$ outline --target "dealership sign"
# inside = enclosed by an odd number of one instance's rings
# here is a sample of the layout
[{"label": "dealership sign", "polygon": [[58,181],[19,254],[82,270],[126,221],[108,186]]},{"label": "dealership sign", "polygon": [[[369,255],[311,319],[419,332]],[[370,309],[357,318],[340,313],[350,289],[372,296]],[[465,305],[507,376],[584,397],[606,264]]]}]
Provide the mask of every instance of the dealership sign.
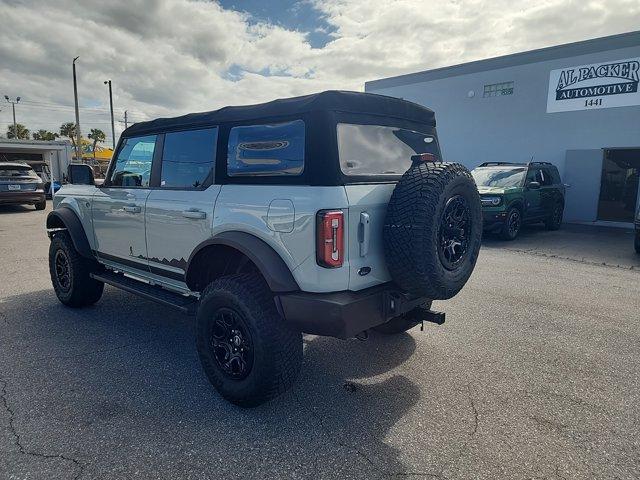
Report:
[{"label": "dealership sign", "polygon": [[578,66],[550,71],[547,107],[547,113],[557,112],[616,107],[640,105],[640,94],[638,88],[640,69],[640,57],[611,62]]}]

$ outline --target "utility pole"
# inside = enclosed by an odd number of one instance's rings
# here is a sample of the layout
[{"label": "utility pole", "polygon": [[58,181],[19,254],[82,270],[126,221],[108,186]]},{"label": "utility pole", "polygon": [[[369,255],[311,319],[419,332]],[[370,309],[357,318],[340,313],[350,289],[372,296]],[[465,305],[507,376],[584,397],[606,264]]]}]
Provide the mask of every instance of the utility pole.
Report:
[{"label": "utility pole", "polygon": [[5,98],[7,102],[12,104],[13,116],[14,135],[14,139],[18,139],[17,125],[16,121],[15,106],[16,103],[19,103],[21,97],[17,97],[15,101],[10,100],[9,96],[5,94]]},{"label": "utility pole", "polygon": [[76,128],[76,161],[82,162],[81,147],[81,133],[79,117],[79,110],[77,88],[76,71],[76,67],[75,63],[78,58],[78,56],[73,59],[73,76],[74,92],[75,106]]},{"label": "utility pole", "polygon": [[[112,84],[111,80],[107,80],[109,81],[104,81],[104,85],[108,84],[109,93],[110,109],[111,118],[112,136],[112,147],[114,151],[115,149],[115,137],[114,116],[113,109],[112,88]],[[125,119],[126,117],[126,111],[125,113]]]},{"label": "utility pole", "polygon": [[125,129],[128,128],[128,119],[127,117],[128,113],[126,109],[124,112],[124,119]]}]

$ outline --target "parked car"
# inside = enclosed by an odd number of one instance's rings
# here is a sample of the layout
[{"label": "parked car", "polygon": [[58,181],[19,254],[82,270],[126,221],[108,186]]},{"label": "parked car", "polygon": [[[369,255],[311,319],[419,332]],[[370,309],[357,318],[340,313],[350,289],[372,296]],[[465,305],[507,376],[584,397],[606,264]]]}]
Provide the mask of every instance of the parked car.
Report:
[{"label": "parked car", "polygon": [[636,215],[635,224],[635,238],[634,242],[635,250],[639,255],[640,253],[640,208],[639,208]]},{"label": "parked car", "polygon": [[482,230],[480,198],[470,173],[463,165],[441,162],[433,111],[400,99],[363,93],[331,91],[313,95],[135,124],[124,131],[102,185],[96,187],[90,166],[70,164],[67,184],[55,196],[55,208],[46,221],[51,240],[49,259],[52,284],[61,303],[77,308],[99,301],[106,283],[196,316],[197,349],[203,369],[213,385],[227,400],[242,406],[256,406],[290,388],[302,364],[302,333],[345,338],[361,336],[371,327],[384,334],[398,334],[424,321],[444,323],[444,313],[431,311],[432,299],[449,299],[461,290],[474,269],[480,246]]},{"label": "parked car", "polygon": [[17,162],[2,162],[0,165],[0,204],[25,204],[34,205],[37,211],[46,209],[46,200],[43,182],[33,169],[27,163]]},{"label": "parked car", "polygon": [[565,189],[557,169],[553,164],[546,162],[512,163],[503,162],[486,162],[474,169],[472,174],[477,185],[482,204],[484,230],[499,233],[504,240],[514,240],[518,235],[523,224],[530,223],[543,222],[548,230],[557,230],[562,222],[565,200]]}]

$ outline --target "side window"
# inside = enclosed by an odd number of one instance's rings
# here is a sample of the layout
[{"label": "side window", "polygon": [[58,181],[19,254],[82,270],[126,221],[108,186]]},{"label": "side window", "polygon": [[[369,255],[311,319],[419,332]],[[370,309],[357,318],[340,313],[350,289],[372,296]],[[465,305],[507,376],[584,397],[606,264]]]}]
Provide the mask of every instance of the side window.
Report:
[{"label": "side window", "polygon": [[530,182],[536,181],[537,182],[541,182],[540,178],[540,174],[538,169],[530,168],[527,173],[526,181],[527,185]]},{"label": "side window", "polygon": [[541,169],[542,179],[541,185],[544,186],[550,186],[554,183],[553,182],[551,175],[548,169]]},{"label": "side window", "polygon": [[167,188],[196,189],[200,187],[212,177],[215,159],[217,135],[217,127],[208,129],[174,132],[165,134],[162,161],[160,186]]},{"label": "side window", "polygon": [[555,168],[550,169],[550,170],[552,182],[554,185],[558,185],[562,183],[561,180],[558,170]]},{"label": "side window", "polygon": [[305,124],[301,119],[286,123],[266,125],[241,126],[232,128],[229,135],[227,161],[227,171],[229,176],[293,176],[300,175],[304,168],[305,142]]},{"label": "side window", "polygon": [[155,148],[156,136],[152,135],[150,136],[128,138],[124,141],[116,159],[116,163],[110,177],[110,185],[124,187],[148,187],[150,176],[153,157]]}]

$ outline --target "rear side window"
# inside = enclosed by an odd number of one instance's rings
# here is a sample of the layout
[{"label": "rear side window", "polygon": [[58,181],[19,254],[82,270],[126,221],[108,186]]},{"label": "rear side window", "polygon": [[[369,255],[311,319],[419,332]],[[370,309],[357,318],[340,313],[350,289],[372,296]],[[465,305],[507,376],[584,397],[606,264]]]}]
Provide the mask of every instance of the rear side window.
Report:
[{"label": "rear side window", "polygon": [[294,176],[301,175],[304,169],[305,143],[305,123],[301,120],[296,120],[291,122],[267,125],[238,126],[231,129],[229,135],[227,161],[227,171],[229,176]]},{"label": "rear side window", "polygon": [[439,157],[439,150],[435,136],[397,127],[373,125],[363,125],[340,123],[337,126],[338,145],[341,170],[345,175],[402,175],[411,164],[411,156],[423,153],[431,153]]},{"label": "rear side window", "polygon": [[162,161],[160,186],[167,188],[196,189],[212,179],[215,158],[217,135],[217,127],[208,129],[174,132],[165,134]]},{"label": "rear side window", "polygon": [[549,170],[553,184],[557,185],[562,183],[561,180],[558,170],[555,168],[550,168]]},{"label": "rear side window", "polygon": [[125,139],[119,151],[116,159],[116,163],[111,175],[109,184],[112,186],[131,187],[149,187],[150,175],[156,141],[156,135],[137,137],[129,138]]}]

